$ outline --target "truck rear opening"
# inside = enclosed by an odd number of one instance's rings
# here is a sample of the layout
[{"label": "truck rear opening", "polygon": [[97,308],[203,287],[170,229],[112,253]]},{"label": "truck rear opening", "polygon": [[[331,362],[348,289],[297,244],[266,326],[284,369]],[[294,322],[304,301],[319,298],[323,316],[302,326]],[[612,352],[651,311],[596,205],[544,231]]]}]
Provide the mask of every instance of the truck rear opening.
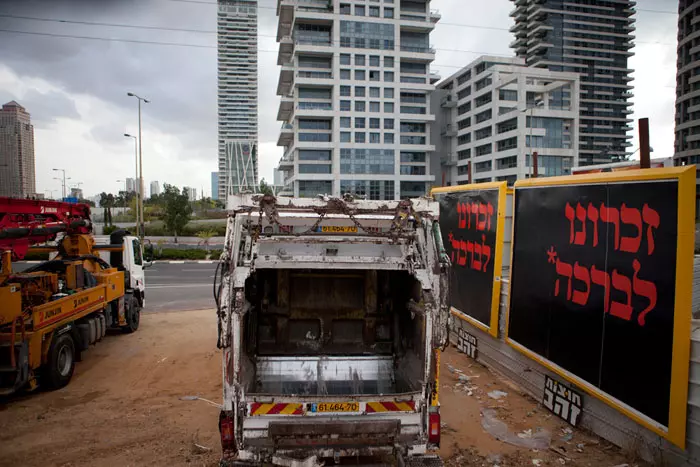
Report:
[{"label": "truck rear opening", "polygon": [[439,443],[438,357],[447,337],[447,273],[450,263],[441,246],[436,204],[427,200],[397,202],[291,199],[239,195],[229,199],[230,217],[215,295],[219,319],[219,345],[223,350],[224,403],[220,421],[224,459],[233,465],[270,463],[274,465],[313,466],[329,459],[338,462],[347,457],[390,455],[415,459]]},{"label": "truck rear opening", "polygon": [[349,270],[320,269],[316,270],[260,269],[246,281],[247,300],[252,304],[245,321],[243,384],[247,394],[345,396],[407,394],[421,391],[426,349],[424,343],[425,315],[420,308],[422,290],[418,281],[405,271]]}]

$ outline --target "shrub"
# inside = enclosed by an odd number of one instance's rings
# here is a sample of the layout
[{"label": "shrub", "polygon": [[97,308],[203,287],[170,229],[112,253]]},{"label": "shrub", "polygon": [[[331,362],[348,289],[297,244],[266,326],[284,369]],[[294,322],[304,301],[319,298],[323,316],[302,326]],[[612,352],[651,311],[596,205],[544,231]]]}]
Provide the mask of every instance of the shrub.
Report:
[{"label": "shrub", "polygon": [[186,260],[202,260],[206,259],[207,253],[205,249],[185,249],[165,248],[159,251],[157,249],[154,253],[156,259]]}]

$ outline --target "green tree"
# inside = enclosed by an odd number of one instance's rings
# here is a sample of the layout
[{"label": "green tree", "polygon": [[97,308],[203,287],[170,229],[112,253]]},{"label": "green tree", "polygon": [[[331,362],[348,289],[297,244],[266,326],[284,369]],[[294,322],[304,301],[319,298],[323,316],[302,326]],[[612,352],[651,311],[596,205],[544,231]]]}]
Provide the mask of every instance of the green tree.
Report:
[{"label": "green tree", "polygon": [[100,206],[104,208],[105,210],[104,218],[104,222],[106,226],[110,226],[113,224],[112,220],[112,216],[111,209],[115,204],[115,199],[113,194],[108,194],[103,191],[100,195]]},{"label": "green tree", "polygon": [[186,191],[181,192],[176,186],[165,184],[163,193],[161,195],[165,202],[165,206],[163,219],[166,231],[172,234],[175,238],[175,242],[177,242],[177,236],[184,229],[185,225],[189,222],[192,211]]},{"label": "green tree", "polygon": [[259,192],[265,195],[274,195],[274,192],[272,187],[266,182],[264,178],[263,177],[260,181],[259,186]]},{"label": "green tree", "polygon": [[216,232],[214,230],[208,229],[209,230],[204,230],[197,233],[196,236],[201,239],[200,244],[201,244],[205,247],[207,254],[209,253],[209,249],[210,243],[211,238],[215,236]]}]

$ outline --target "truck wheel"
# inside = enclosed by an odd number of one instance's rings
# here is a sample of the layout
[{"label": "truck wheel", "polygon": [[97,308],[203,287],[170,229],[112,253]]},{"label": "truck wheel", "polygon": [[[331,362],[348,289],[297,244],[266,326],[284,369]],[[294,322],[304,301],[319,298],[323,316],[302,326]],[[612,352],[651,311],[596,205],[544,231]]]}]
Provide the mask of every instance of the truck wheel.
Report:
[{"label": "truck wheel", "polygon": [[48,353],[48,359],[44,369],[44,378],[46,386],[52,389],[58,389],[67,385],[73,374],[75,366],[76,356],[75,344],[73,338],[68,332],[59,336],[53,340]]},{"label": "truck wheel", "polygon": [[140,313],[141,309],[137,298],[132,296],[130,300],[128,308],[126,312],[126,317],[127,325],[122,327],[123,331],[127,333],[133,333],[138,329],[140,320]]}]

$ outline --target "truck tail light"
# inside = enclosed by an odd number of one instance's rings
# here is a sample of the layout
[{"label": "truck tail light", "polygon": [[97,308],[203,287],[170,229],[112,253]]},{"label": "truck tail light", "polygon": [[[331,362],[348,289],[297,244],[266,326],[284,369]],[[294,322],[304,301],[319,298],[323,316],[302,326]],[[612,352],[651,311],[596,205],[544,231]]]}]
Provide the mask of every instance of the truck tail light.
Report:
[{"label": "truck tail light", "polygon": [[440,443],[441,424],[441,420],[440,413],[436,411],[429,413],[428,426],[428,441],[429,443],[439,447]]},{"label": "truck tail light", "polygon": [[235,449],[234,424],[233,419],[222,412],[220,416],[220,426],[219,424],[220,431],[222,450],[226,451]]}]

